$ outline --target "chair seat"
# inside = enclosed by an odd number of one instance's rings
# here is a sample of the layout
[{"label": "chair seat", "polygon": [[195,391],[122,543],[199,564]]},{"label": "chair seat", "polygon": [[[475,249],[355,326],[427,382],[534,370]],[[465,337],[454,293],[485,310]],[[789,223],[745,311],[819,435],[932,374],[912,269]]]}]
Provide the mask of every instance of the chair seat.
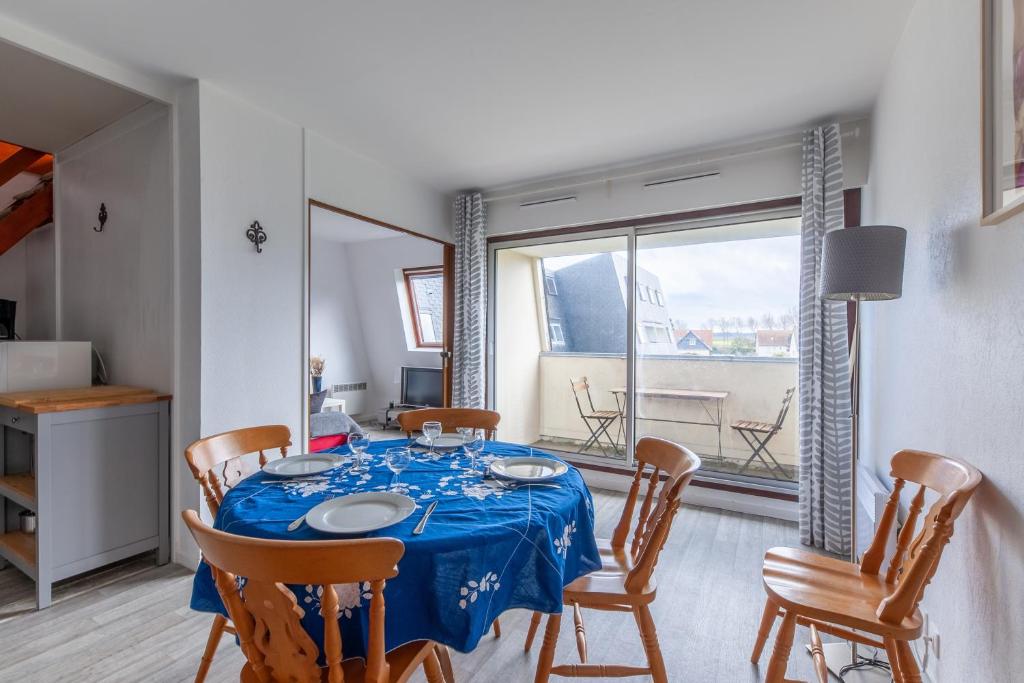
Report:
[{"label": "chair seat", "polygon": [[[388,652],[385,658],[390,665],[388,683],[402,683],[409,679],[436,645],[431,641],[422,640],[408,643]],[[366,666],[365,658],[352,658],[342,662],[345,683],[359,683],[365,680]],[[247,662],[243,667],[240,677],[241,683],[258,683],[258,678]],[[328,681],[328,669],[322,668],[321,681]]]},{"label": "chair seat", "polygon": [[618,411],[612,410],[603,410],[599,411],[595,411],[584,415],[585,418],[603,419],[612,418],[617,418],[621,415]]},{"label": "chair seat", "polygon": [[731,429],[744,430],[761,433],[769,433],[775,430],[775,424],[771,423],[752,421],[738,421],[731,425]]},{"label": "chair seat", "polygon": [[913,640],[921,635],[922,619],[919,609],[897,624],[881,622],[875,614],[879,604],[894,591],[895,586],[884,582],[881,576],[860,573],[859,565],[795,548],[777,547],[767,551],[764,561],[763,574],[764,585],[771,600],[783,608],[798,615],[842,625],[882,636],[891,636],[899,640]]},{"label": "chair seat", "polygon": [[653,575],[641,593],[626,592],[625,583],[628,574],[634,566],[626,548],[618,552],[612,548],[610,540],[598,539],[597,544],[602,562],[602,568],[578,578],[564,588],[563,597],[565,603],[578,602],[581,606],[598,605],[628,605],[647,604],[654,600],[656,593],[656,582]]}]

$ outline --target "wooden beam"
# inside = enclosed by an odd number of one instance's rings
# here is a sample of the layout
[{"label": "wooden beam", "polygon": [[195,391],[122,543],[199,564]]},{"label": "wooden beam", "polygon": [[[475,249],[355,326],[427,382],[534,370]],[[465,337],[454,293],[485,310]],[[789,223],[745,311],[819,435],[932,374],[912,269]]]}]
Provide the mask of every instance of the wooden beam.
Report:
[{"label": "wooden beam", "polygon": [[45,153],[26,148],[23,148],[1,162],[0,163],[0,185],[3,185],[20,173],[26,171],[35,163],[45,156]]},{"label": "wooden beam", "polygon": [[51,184],[25,200],[20,204],[9,214],[0,221],[0,256],[19,242],[34,229],[52,221],[53,205],[53,194]]}]

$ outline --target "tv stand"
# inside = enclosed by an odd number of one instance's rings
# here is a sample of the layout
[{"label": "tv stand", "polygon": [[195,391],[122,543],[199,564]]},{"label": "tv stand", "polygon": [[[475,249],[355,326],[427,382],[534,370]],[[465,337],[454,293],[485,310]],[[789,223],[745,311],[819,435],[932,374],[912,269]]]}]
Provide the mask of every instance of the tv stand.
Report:
[{"label": "tv stand", "polygon": [[402,413],[414,410],[430,407],[430,406],[402,404],[390,406],[384,410],[384,418],[382,422],[382,428],[386,430],[392,427],[397,427],[397,416]]}]

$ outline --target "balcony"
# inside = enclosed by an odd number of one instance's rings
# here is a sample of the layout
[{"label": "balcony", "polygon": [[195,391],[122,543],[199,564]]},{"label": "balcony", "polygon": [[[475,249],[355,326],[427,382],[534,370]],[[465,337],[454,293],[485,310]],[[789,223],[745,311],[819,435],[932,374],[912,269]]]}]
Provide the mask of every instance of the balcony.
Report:
[{"label": "balcony", "polygon": [[[768,447],[781,469],[769,468],[756,458],[744,468],[753,450],[730,425],[741,420],[775,423],[786,391],[796,385],[797,367],[795,359],[745,356],[644,356],[638,358],[636,366],[636,387],[646,389],[700,390],[729,393],[722,401],[721,457],[719,453],[719,430],[714,426],[672,423],[678,419],[694,422],[718,421],[714,406],[702,405],[701,401],[658,398],[637,398],[637,415],[658,420],[637,419],[637,436],[656,436],[682,443],[703,456],[705,471],[761,477],[775,481],[796,481],[798,461],[797,398],[777,434],[772,437]],[[539,448],[577,454],[590,435],[577,407],[570,380],[588,377],[595,410],[617,410],[616,399],[610,390],[625,386],[626,362],[623,355],[541,352],[531,364],[521,357],[514,372],[497,374],[497,400],[504,417],[502,438],[535,444]],[[616,452],[606,442],[605,450],[592,446],[581,453],[591,457],[625,461],[624,437],[618,423],[610,430],[620,444]],[[710,407],[714,420],[710,420],[704,407]]]}]

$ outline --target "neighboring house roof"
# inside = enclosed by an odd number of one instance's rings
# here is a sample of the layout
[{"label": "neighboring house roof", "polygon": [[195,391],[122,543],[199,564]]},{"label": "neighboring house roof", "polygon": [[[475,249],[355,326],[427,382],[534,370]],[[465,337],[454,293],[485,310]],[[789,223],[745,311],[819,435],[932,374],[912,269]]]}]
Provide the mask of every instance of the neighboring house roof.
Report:
[{"label": "neighboring house roof", "polygon": [[678,329],[674,330],[676,340],[681,340],[691,333],[704,343],[704,344],[710,348],[713,344],[713,330],[709,329]]},{"label": "neighboring house roof", "polygon": [[689,337],[697,340],[701,346],[710,351],[713,343],[713,330],[675,330],[675,334],[677,338],[677,348],[683,349],[688,347],[685,341]]},{"label": "neighboring house roof", "polygon": [[794,332],[791,330],[756,330],[756,343],[757,347],[789,347],[791,343]]}]

